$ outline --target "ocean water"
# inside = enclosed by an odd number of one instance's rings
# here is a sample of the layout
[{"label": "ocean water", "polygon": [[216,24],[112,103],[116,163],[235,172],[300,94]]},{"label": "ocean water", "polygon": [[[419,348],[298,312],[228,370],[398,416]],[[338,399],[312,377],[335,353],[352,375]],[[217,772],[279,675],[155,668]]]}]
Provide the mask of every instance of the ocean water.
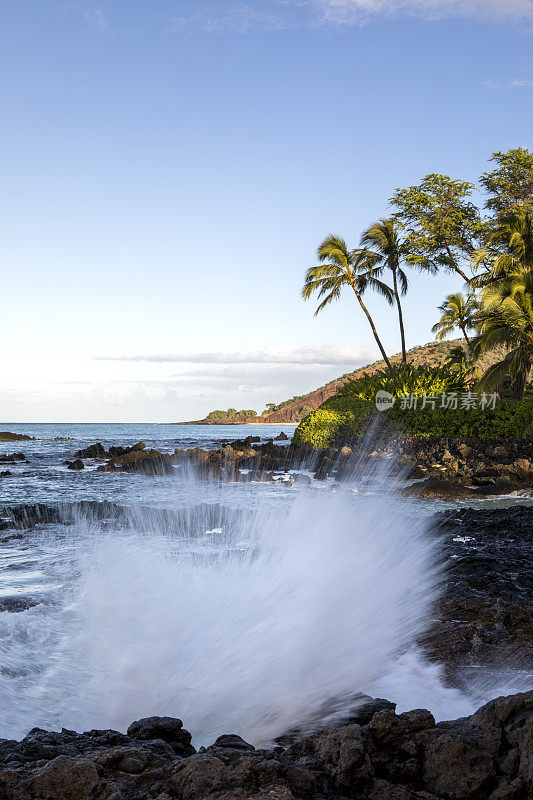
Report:
[{"label": "ocean water", "polygon": [[[169,477],[95,472],[98,463],[87,461],[84,472],[68,471],[63,462],[79,449],[93,443],[129,445],[140,440],[163,451],[190,446],[217,447],[226,441],[251,435],[272,438],[282,430],[291,436],[290,426],[49,425],[0,425],[0,429],[30,434],[36,440],[0,444],[0,453],[24,452],[28,461],[5,465],[14,475],[0,479],[0,506],[39,502],[70,507],[79,500],[110,501],[121,508],[120,516],[78,513],[74,524],[43,524],[24,530],[0,529],[0,737],[20,738],[32,727],[85,729],[111,727],[123,731],[136,718],[156,714],[180,716],[193,734],[195,744],[210,744],[219,734],[236,732],[259,745],[295,726],[310,727],[344,717],[363,693],[390,698],[400,708],[429,707],[440,720],[467,714],[492,695],[458,690],[446,685],[439,665],[428,664],[415,642],[431,621],[433,604],[442,587],[443,565],[438,540],[428,532],[436,505],[397,496],[397,482],[385,469],[370,473],[364,461],[346,486],[334,487],[331,481],[315,481],[309,486],[253,482],[201,481],[179,471]],[[516,676],[499,684],[516,691]]]},{"label": "ocean water", "polygon": [[[263,442],[284,432],[291,438],[296,425],[235,425],[212,426],[148,424],[26,424],[0,423],[0,429],[35,437],[35,441],[0,442],[0,455],[23,451],[27,461],[0,465],[0,472],[7,468],[13,473],[12,477],[0,479],[0,505],[23,503],[74,502],[82,500],[111,501],[128,504],[142,502],[157,504],[175,503],[179,489],[172,477],[161,477],[154,481],[146,480],[146,476],[96,473],[98,463],[85,462],[86,469],[82,472],[70,471],[63,462],[72,459],[75,452],[97,442],[102,443],[107,450],[112,445],[130,446],[142,440],[148,447],[171,453],[176,448],[201,447],[205,449],[217,449],[225,442],[249,436],[260,436]],[[66,437],[62,441],[55,437]]]}]

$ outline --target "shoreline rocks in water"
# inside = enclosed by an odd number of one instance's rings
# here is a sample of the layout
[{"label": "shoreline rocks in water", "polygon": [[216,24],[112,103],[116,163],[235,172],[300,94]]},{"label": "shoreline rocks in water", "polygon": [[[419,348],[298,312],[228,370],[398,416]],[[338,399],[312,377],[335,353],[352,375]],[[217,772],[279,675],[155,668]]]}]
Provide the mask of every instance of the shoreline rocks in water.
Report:
[{"label": "shoreline rocks in water", "polygon": [[[289,438],[282,434],[261,444],[256,436],[224,443],[218,449],[176,448],[172,454],[149,448],[142,442],[129,447],[111,447],[107,451],[100,442],[74,453],[74,461],[65,463],[69,465],[86,458],[108,461],[97,468],[102,472],[136,472],[154,475],[180,474],[180,467],[190,470],[198,477],[240,481],[285,479],[287,483],[308,482],[308,478],[288,474],[290,470],[308,469],[319,480],[331,477],[338,481],[349,479],[360,471],[379,469],[380,463],[386,463],[388,468],[411,483],[402,490],[403,494],[423,499],[453,499],[506,494],[522,490],[533,490],[533,440],[442,439],[438,438],[377,436],[370,453],[363,453],[363,447],[368,447],[368,442],[360,440],[341,441],[324,450],[315,451],[310,448],[275,444],[276,440],[285,441]],[[83,469],[78,465],[72,469]]]},{"label": "shoreline rocks in water", "polygon": [[24,453],[13,453],[11,454],[6,454],[0,455],[0,463],[14,463],[18,461],[25,461],[26,459]]},{"label": "shoreline rocks in water", "polygon": [[433,623],[422,641],[431,659],[444,664],[449,678],[455,686],[461,667],[469,665],[503,668],[528,669],[533,662],[533,605],[532,588],[533,562],[533,506],[520,506],[512,508],[483,510],[464,508],[435,514],[434,531],[441,539],[444,552],[447,558],[444,590],[436,606]]},{"label": "shoreline rocks in water", "polygon": [[0,797],[4,800],[217,800],[332,800],[348,798],[363,800],[527,800],[533,789],[533,779],[529,761],[533,746],[533,692],[494,699],[469,717],[436,724],[431,712],[420,709],[398,714],[392,708],[376,711],[368,719],[293,737],[288,747],[255,748],[236,734],[221,735],[213,744],[195,751],[180,719],[154,717],[131,723],[126,735],[110,730],[94,730],[79,734],[72,731],[50,732],[35,728],[20,742],[0,740]]},{"label": "shoreline rocks in water", "polygon": [[23,434],[16,433],[5,431],[0,432],[0,442],[10,442],[28,440],[33,440],[36,438],[31,436]]}]

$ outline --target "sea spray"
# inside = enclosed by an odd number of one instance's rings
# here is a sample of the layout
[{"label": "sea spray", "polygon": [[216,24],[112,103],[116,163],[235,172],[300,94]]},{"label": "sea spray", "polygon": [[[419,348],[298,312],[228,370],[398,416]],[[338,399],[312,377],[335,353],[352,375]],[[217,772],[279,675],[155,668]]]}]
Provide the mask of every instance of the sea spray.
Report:
[{"label": "sea spray", "polygon": [[[289,504],[260,504],[252,511],[202,505],[176,515],[132,509],[127,524],[112,523],[103,531],[91,520],[80,518],[71,535],[78,537],[77,564],[79,576],[54,615],[54,646],[48,666],[4,735],[21,735],[36,724],[52,727],[125,729],[133,719],[153,714],[179,716],[193,733],[196,744],[208,744],[221,733],[236,732],[255,743],[264,743],[293,727],[314,727],[346,717],[361,692],[403,699],[409,706],[437,705],[441,717],[470,712],[470,704],[456,692],[443,688],[438,668],[426,666],[414,648],[416,640],[429,624],[441,577],[438,542],[426,529],[421,517],[405,515],[408,506],[394,495],[392,479],[373,475],[374,489],[363,483],[338,490],[312,488],[295,491]],[[191,496],[198,497],[198,487],[191,482]]]}]

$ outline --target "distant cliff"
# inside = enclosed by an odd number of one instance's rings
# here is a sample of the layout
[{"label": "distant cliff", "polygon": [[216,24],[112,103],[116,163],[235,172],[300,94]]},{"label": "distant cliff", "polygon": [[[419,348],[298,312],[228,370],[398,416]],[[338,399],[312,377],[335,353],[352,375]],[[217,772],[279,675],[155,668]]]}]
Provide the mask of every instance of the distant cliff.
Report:
[{"label": "distant cliff", "polygon": [[[337,392],[340,387],[349,380],[360,377],[364,374],[371,374],[385,367],[385,362],[381,360],[355,370],[342,376],[282,407],[268,414],[250,416],[246,417],[213,419],[211,415],[202,420],[187,424],[268,424],[298,423],[312,411],[316,410],[320,405]],[[451,340],[443,342],[435,342],[411,348],[407,353],[407,360],[415,366],[427,365],[436,367],[440,365],[447,357],[451,349],[463,344],[463,340]],[[502,357],[500,350],[496,350],[480,359],[477,363],[483,370]],[[398,354],[389,359],[393,364],[400,363],[402,355]]]}]

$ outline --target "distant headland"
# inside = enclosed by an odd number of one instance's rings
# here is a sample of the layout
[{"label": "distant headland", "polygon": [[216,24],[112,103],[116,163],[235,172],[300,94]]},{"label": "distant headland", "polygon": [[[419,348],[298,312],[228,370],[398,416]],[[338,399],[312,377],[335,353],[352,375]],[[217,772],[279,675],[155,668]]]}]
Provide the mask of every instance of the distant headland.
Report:
[{"label": "distant headland", "polygon": [[[365,374],[369,375],[385,367],[385,362],[380,360],[347,373],[304,395],[291,398],[278,404],[269,403],[261,414],[257,414],[255,410],[240,410],[233,409],[212,411],[203,419],[192,421],[173,423],[187,425],[232,425],[255,424],[298,424],[309,414],[338,392],[339,388],[347,382],[358,378]],[[455,347],[464,345],[462,340],[457,339],[416,346],[407,351],[407,362],[415,366],[424,366],[437,367],[442,365]],[[497,348],[497,350],[486,354],[480,359],[482,369],[486,369],[501,358],[502,348]],[[391,363],[400,365],[402,358],[401,353],[390,358]]]}]

